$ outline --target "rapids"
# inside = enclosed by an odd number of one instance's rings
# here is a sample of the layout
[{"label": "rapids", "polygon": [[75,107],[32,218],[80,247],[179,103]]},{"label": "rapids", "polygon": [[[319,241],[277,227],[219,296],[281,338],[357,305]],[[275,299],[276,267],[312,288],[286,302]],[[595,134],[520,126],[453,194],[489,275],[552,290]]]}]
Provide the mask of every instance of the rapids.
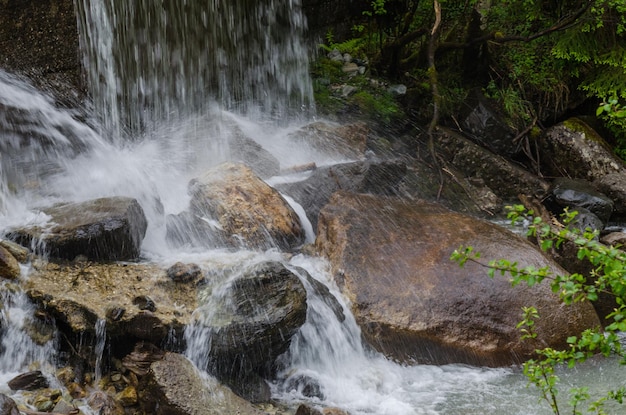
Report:
[{"label": "rapids", "polygon": [[[148,0],[109,2],[102,0],[76,0],[84,63],[93,97],[95,121],[84,122],[72,111],[57,108],[52,99],[22,80],[0,70],[0,229],[46,220],[36,209],[60,201],[81,201],[103,196],[129,196],[138,199],[144,209],[149,223],[141,260],[169,264],[179,261],[196,262],[207,268],[236,268],[267,260],[281,261],[296,272],[298,267],[306,269],[314,278],[328,286],[343,307],[346,319],[340,323],[331,309],[309,289],[308,319],[281,360],[282,371],[271,387],[273,398],[295,408],[301,401],[318,407],[335,406],[355,415],[480,414],[548,414],[552,413],[518,368],[488,368],[459,365],[434,366],[397,364],[365,346],[348,304],[334,284],[324,261],[301,254],[292,257],[275,250],[264,252],[241,251],[233,253],[190,246],[174,250],[165,239],[165,216],[181,212],[188,204],[187,182],[199,172],[229,159],[228,143],[234,125],[280,159],[283,167],[313,162],[320,166],[341,161],[336,155],[320,153],[290,140],[289,134],[309,118],[313,109],[312,88],[307,76],[308,52],[301,35],[306,27],[299,0],[164,2]],[[21,399],[7,388],[8,379],[34,366],[52,374],[56,359],[54,334],[42,345],[34,343],[24,331],[24,321],[32,316],[33,308],[19,291],[5,285],[2,289],[0,364],[0,391]],[[613,361],[595,360],[561,375],[565,388],[581,383],[600,391],[626,384],[626,374]],[[186,333],[188,344],[187,356],[197,363],[210,341],[191,329]],[[319,387],[321,397],[306,397],[298,380],[306,377]],[[307,229],[307,243],[316,237],[301,208],[292,201]],[[103,323],[96,348],[102,354],[106,338]],[[303,175],[270,178],[269,183],[303,179]],[[211,297],[195,313],[210,312]]]}]

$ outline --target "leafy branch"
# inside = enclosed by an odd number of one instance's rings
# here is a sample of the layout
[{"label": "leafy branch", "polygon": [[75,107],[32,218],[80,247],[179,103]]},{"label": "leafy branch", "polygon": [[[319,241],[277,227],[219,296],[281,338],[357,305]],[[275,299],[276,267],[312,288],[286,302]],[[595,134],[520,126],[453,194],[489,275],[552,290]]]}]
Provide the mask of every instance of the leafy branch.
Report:
[{"label": "leafy branch", "polygon": [[[558,367],[565,366],[571,368],[597,354],[606,356],[619,355],[621,364],[626,364],[626,352],[622,349],[619,333],[626,330],[626,253],[616,247],[604,245],[597,241],[597,233],[588,229],[581,231],[573,227],[577,212],[565,212],[560,222],[548,223],[523,206],[517,205],[508,207],[509,211],[508,217],[514,224],[522,220],[529,222],[527,235],[536,239],[544,251],[560,246],[564,243],[572,243],[576,246],[578,260],[588,260],[595,268],[587,275],[578,274],[564,275],[555,274],[548,268],[522,267],[516,262],[502,259],[485,262],[472,247],[461,247],[453,252],[450,258],[463,267],[468,261],[488,268],[488,274],[493,278],[496,274],[509,275],[513,286],[524,283],[531,287],[548,279],[553,292],[558,294],[561,301],[565,304],[587,301],[597,301],[599,292],[611,295],[617,306],[606,318],[611,322],[603,330],[599,328],[585,330],[577,336],[567,338],[568,347],[563,350],[544,348],[535,350],[537,357],[524,363],[524,373],[539,390],[541,398],[547,402],[554,413],[560,415],[560,409],[557,400],[559,379],[555,372]],[[536,341],[535,321],[541,317],[535,308],[530,306],[522,308],[523,316],[517,327],[522,333],[522,340]],[[608,401],[623,402],[626,389],[619,388],[590,403],[587,409],[604,415],[604,404]],[[570,391],[570,403],[573,415],[580,414],[579,405],[591,398],[587,388],[575,388]]]}]

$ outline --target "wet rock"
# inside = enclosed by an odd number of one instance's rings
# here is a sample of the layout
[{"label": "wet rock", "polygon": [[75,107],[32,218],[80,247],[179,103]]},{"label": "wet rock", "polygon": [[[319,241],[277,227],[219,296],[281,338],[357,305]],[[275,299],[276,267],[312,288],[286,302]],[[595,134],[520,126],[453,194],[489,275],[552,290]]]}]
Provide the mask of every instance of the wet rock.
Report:
[{"label": "wet rock", "polygon": [[506,121],[502,110],[498,108],[495,102],[486,98],[480,89],[473,89],[470,94],[469,97],[464,104],[468,109],[463,116],[461,123],[463,130],[471,135],[481,146],[486,148],[499,155],[506,157],[511,157],[519,152],[519,146],[512,142],[517,135]]},{"label": "wet rock", "polygon": [[189,243],[217,247],[229,246],[234,247],[245,247],[253,249],[267,249],[277,247],[284,249],[290,249],[301,244],[304,239],[304,232],[297,215],[277,191],[255,176],[250,169],[240,164],[226,163],[211,170],[190,183],[191,202],[189,212],[168,219],[168,236],[171,241],[184,241],[187,237]]},{"label": "wet rock", "polygon": [[599,191],[609,197],[614,203],[614,214],[621,219],[626,218],[626,171],[621,171],[623,172],[611,173],[603,176],[594,181],[593,183]]},{"label": "wet rock", "polygon": [[600,219],[602,223],[607,223],[613,211],[613,202],[610,198],[596,190],[596,189],[589,181],[578,179],[558,178],[553,181],[549,191],[551,202],[560,208],[556,213],[559,214],[562,208],[567,208],[571,211],[582,208],[594,214]]},{"label": "wet rock", "polygon": [[368,126],[362,122],[358,122],[350,124],[335,124],[323,122],[316,122],[307,125],[301,128],[290,135],[292,139],[317,151],[327,154],[337,160],[344,160],[348,159],[356,160],[364,158],[368,142],[371,132]]},{"label": "wet rock", "polygon": [[279,160],[266,150],[259,144],[247,136],[237,127],[233,126],[234,132],[229,142],[230,153],[232,161],[241,163],[246,165],[258,176],[265,179],[279,174],[280,170],[280,164]]},{"label": "wet rock", "polygon": [[[191,313],[197,306],[197,286],[189,284],[177,284],[167,277],[165,270],[153,265],[143,264],[100,263],[66,264],[47,263],[33,267],[24,286],[25,291],[31,300],[60,322],[65,330],[71,331],[70,336],[87,334],[95,335],[95,325],[98,320],[106,320],[107,338],[114,342],[129,338],[151,340],[157,342],[164,341],[170,332],[182,333],[185,325],[189,322]],[[140,296],[148,297],[160,305],[155,311],[143,310],[133,304],[133,300]]]},{"label": "wet rock", "polygon": [[624,162],[614,155],[607,143],[587,124],[577,118],[572,118],[547,129],[540,138],[541,148],[541,159],[544,175],[560,177],[564,176],[592,181],[600,179],[607,174],[624,172]]},{"label": "wet rock", "polygon": [[203,323],[210,332],[211,345],[208,357],[209,370],[239,393],[245,393],[242,380],[254,380],[255,375],[267,376],[275,372],[274,361],[282,354],[288,350],[292,337],[305,322],[307,306],[305,289],[298,277],[279,263],[270,262],[257,265],[232,281],[226,295],[212,305],[213,317]]},{"label": "wet rock", "polygon": [[153,300],[149,297],[145,295],[140,295],[142,296],[138,296],[133,299],[133,304],[139,308],[141,310],[145,310],[153,312],[156,311],[156,306]]},{"label": "wet rock", "polygon": [[86,202],[63,204],[44,209],[43,212],[50,217],[48,226],[36,226],[20,228],[9,232],[8,237],[25,246],[30,246],[33,241],[39,241],[45,253],[55,258],[73,259],[81,254],[92,260],[130,260],[138,257],[147,226],[146,218],[141,207],[135,199],[123,197],[112,197],[92,200]]},{"label": "wet rock", "polygon": [[227,388],[210,378],[204,379],[190,361],[180,354],[166,353],[162,360],[153,362],[147,375],[142,380],[138,389],[139,400],[145,412],[155,415],[194,415],[208,413],[215,415],[229,415],[233,414],[248,415],[261,415],[250,403],[235,395]]},{"label": "wet rock", "polygon": [[305,404],[301,404],[298,408],[295,414],[296,415],[322,415],[324,414],[320,411],[310,406]]},{"label": "wet rock", "polygon": [[304,375],[300,375],[289,379],[285,387],[287,391],[295,391],[307,397],[312,398],[317,398],[323,401],[325,397],[319,384],[316,380],[308,376]]},{"label": "wet rock", "polygon": [[[330,260],[335,281],[349,300],[356,319],[369,343],[386,355],[405,362],[449,363],[458,362],[479,365],[509,365],[531,357],[538,346],[567,347],[566,339],[587,328],[599,325],[599,320],[592,306],[587,303],[564,307],[546,283],[530,288],[523,284],[513,288],[505,277],[489,278],[484,267],[469,262],[462,268],[448,258],[459,246],[470,245],[480,252],[485,260],[505,258],[523,265],[548,266],[554,273],[565,274],[564,270],[548,259],[534,246],[522,238],[493,224],[452,212],[439,205],[425,202],[408,202],[393,198],[337,192],[321,213],[316,244],[317,251]],[[516,327],[522,306],[536,306],[541,317],[536,323],[537,343],[522,341],[520,332]]]},{"label": "wet rock", "polygon": [[31,391],[44,388],[47,388],[49,384],[48,381],[42,373],[42,372],[37,370],[21,374],[10,380],[7,384],[11,390],[17,391],[18,390],[24,390]]},{"label": "wet rock", "polygon": [[152,363],[162,359],[165,353],[153,344],[144,342],[140,342],[135,345],[134,350],[128,355],[123,358],[122,363],[124,367],[139,376],[145,376],[148,372]]},{"label": "wet rock", "polygon": [[335,165],[316,169],[307,179],[298,182],[275,185],[277,189],[291,197],[303,207],[314,229],[316,229],[319,212],[328,201],[333,193],[339,190],[345,190],[355,192],[388,195],[392,195],[396,193],[407,171],[407,165],[400,160],[393,160],[389,161],[362,161]]},{"label": "wet rock", "polygon": [[28,249],[20,245],[8,240],[0,240],[0,246],[6,249],[17,261],[21,263],[25,263],[28,261],[28,257],[30,253]]},{"label": "wet rock", "polygon": [[90,396],[87,402],[90,407],[100,415],[125,415],[124,408],[110,396],[106,393],[102,391],[94,391]]},{"label": "wet rock", "polygon": [[183,264],[182,262],[178,262],[166,270],[169,278],[176,282],[186,282],[197,281],[202,278],[202,273],[200,267],[196,264]]},{"label": "wet rock", "polygon": [[21,270],[19,264],[17,260],[7,249],[0,245],[0,278],[14,280],[20,278]]},{"label": "wet rock", "polygon": [[436,141],[438,150],[447,162],[463,173],[465,177],[475,180],[479,180],[500,198],[505,201],[516,200],[519,194],[534,195],[542,195],[548,190],[549,185],[545,180],[541,179],[502,157],[488,150],[473,143],[454,131],[444,128],[439,128],[440,133]]},{"label": "wet rock", "polygon": [[14,400],[4,394],[0,394],[0,415],[20,415],[17,405]]},{"label": "wet rock", "polygon": [[137,390],[132,386],[128,386],[114,396],[114,400],[118,403],[123,407],[127,407],[135,405],[138,403],[138,397]]},{"label": "wet rock", "polygon": [[36,395],[33,400],[32,404],[38,411],[43,412],[51,412],[54,408],[62,396],[62,392],[57,389],[45,389],[38,391]]}]

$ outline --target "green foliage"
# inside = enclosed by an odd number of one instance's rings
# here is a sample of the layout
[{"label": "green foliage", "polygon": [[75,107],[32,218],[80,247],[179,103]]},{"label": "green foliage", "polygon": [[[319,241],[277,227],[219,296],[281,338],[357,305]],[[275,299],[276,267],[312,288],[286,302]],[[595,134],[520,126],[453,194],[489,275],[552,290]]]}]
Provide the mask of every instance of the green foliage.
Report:
[{"label": "green foliage", "polygon": [[596,116],[604,120],[607,126],[616,138],[617,143],[614,147],[614,151],[621,159],[626,160],[626,107],[623,106],[616,97],[612,97],[599,105],[596,111]]},{"label": "green foliage", "polygon": [[[595,267],[589,275],[574,274],[568,275],[555,275],[547,268],[522,267],[517,263],[504,259],[494,260],[487,263],[482,262],[480,255],[470,247],[462,247],[454,251],[451,258],[463,266],[469,261],[487,266],[489,275],[510,275],[512,285],[524,283],[530,286],[549,280],[552,291],[558,294],[562,302],[567,305],[579,302],[597,301],[600,293],[611,294],[618,307],[607,316],[608,321],[604,329],[588,329],[578,335],[567,339],[568,347],[563,350],[544,348],[536,350],[537,357],[524,363],[524,373],[532,384],[538,388],[541,398],[546,401],[556,415],[561,413],[557,400],[559,379],[555,370],[563,365],[571,368],[597,354],[605,356],[619,355],[621,364],[626,364],[626,353],[622,347],[618,333],[626,331],[626,252],[615,247],[603,245],[597,241],[597,233],[589,230],[581,231],[570,226],[576,217],[576,212],[566,212],[562,218],[565,227],[558,227],[545,223],[522,206],[511,206],[509,210],[509,218],[514,222],[524,219],[529,223],[528,234],[539,241],[542,249],[547,250],[567,242],[576,245],[578,259],[588,261]],[[574,414],[581,414],[579,408],[583,403],[588,402],[588,410],[600,414],[604,414],[604,405],[608,400],[622,404],[626,390],[622,388],[616,389],[591,402],[587,387],[570,389],[570,403]],[[522,338],[532,341],[536,338],[535,321],[541,317],[533,306],[523,308],[523,317],[518,326],[522,331]]]}]

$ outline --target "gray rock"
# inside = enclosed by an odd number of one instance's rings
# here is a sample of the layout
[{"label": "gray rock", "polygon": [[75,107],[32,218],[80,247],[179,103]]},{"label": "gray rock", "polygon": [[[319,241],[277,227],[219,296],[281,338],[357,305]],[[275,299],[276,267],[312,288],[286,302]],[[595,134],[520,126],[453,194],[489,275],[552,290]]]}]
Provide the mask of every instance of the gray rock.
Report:
[{"label": "gray rock", "polygon": [[[570,211],[582,208],[594,214],[606,225],[613,211],[613,201],[608,197],[600,192],[588,181],[579,179],[557,178],[553,182],[550,188],[549,193],[551,197],[550,200],[560,208],[569,208]],[[560,212],[554,212],[559,214]]]},{"label": "gray rock", "polygon": [[354,192],[390,195],[396,193],[407,170],[406,165],[400,160],[393,160],[389,161],[369,161],[340,164],[316,169],[305,181],[276,185],[277,189],[290,196],[304,208],[308,218],[315,229],[317,225],[319,211],[329,200],[332,194],[339,190],[348,190]]},{"label": "gray rock", "polygon": [[173,353],[166,353],[162,359],[152,363],[148,374],[142,380],[138,388],[138,395],[142,406],[145,412],[156,415],[229,415],[233,414],[248,415],[261,415],[249,402],[240,398],[211,378],[204,379],[191,362],[181,355]]},{"label": "gray rock", "polygon": [[610,198],[614,203],[614,212],[617,217],[626,218],[626,171],[620,171],[622,172],[610,173],[605,175],[592,182],[598,189],[601,192]]},{"label": "gray rock", "polygon": [[578,118],[571,118],[546,130],[540,137],[542,171],[544,175],[558,177],[564,176],[592,181],[598,180],[608,174],[624,172],[624,162],[614,155],[609,146],[596,131]]},{"label": "gray rock", "polygon": [[503,111],[498,108],[494,102],[486,98],[480,90],[474,89],[465,104],[469,109],[465,114],[461,122],[464,131],[468,133],[483,146],[489,149],[495,153],[507,157],[512,156],[519,152],[517,145],[513,141],[516,135],[513,129],[507,123],[503,115]]},{"label": "gray rock", "polygon": [[230,283],[230,290],[212,306],[212,317],[207,321],[202,323],[210,333],[210,348],[208,358],[208,369],[221,380],[225,382],[238,393],[244,392],[242,380],[249,381],[259,376],[273,375],[276,358],[288,350],[292,337],[305,321],[307,306],[305,289],[298,277],[281,264],[271,262],[257,265]]},{"label": "gray rock", "polygon": [[75,203],[62,204],[43,209],[43,212],[51,217],[48,226],[32,226],[13,230],[8,233],[8,237],[25,246],[37,245],[44,253],[56,258],[71,259],[83,255],[92,260],[135,260],[140,254],[141,244],[146,232],[147,224],[143,210],[135,199],[124,197],[110,197]]}]

